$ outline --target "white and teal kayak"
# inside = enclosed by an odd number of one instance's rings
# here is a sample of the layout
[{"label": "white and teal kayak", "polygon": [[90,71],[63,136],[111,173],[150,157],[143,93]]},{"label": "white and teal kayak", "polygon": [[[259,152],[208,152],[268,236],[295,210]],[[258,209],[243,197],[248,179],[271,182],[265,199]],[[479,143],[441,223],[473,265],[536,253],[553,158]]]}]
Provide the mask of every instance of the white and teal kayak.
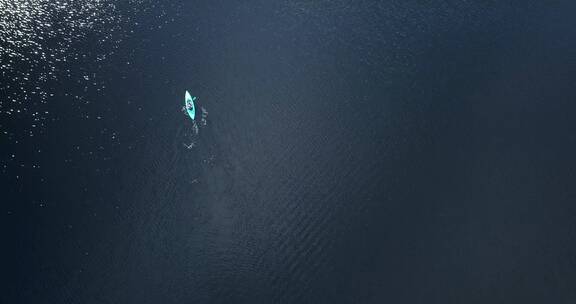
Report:
[{"label": "white and teal kayak", "polygon": [[194,101],[198,98],[195,96],[191,96],[189,92],[187,90],[185,93],[185,108],[187,113],[193,121],[195,118],[195,108]]}]

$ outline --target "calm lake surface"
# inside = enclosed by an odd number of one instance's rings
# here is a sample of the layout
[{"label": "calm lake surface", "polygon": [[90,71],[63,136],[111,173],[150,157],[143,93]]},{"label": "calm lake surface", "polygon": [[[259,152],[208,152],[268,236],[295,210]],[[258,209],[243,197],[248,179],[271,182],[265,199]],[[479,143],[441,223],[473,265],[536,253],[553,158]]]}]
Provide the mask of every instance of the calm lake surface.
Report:
[{"label": "calm lake surface", "polygon": [[[0,298],[4,303],[574,303],[576,299],[576,187],[576,120],[576,32],[575,5],[566,0],[547,6],[536,1],[475,3],[467,1],[423,3],[412,1],[157,1],[88,1],[83,9],[66,0],[66,11],[35,0],[37,9],[0,0],[6,17],[2,27],[0,124],[3,252],[5,280]],[[191,119],[182,113],[185,89],[198,98],[196,106],[207,110],[206,124],[200,124],[195,137]],[[32,11],[32,23],[18,18]],[[31,30],[19,35],[16,27]]]}]

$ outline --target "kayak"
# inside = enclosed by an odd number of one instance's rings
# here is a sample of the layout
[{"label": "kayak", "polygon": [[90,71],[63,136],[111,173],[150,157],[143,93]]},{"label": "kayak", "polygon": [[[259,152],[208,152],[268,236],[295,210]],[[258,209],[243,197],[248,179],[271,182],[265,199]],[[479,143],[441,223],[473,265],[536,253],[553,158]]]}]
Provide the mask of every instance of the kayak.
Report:
[{"label": "kayak", "polygon": [[195,96],[191,96],[189,92],[187,90],[185,93],[185,107],[186,111],[192,120],[196,119],[195,118],[195,108],[194,101],[198,98]]}]

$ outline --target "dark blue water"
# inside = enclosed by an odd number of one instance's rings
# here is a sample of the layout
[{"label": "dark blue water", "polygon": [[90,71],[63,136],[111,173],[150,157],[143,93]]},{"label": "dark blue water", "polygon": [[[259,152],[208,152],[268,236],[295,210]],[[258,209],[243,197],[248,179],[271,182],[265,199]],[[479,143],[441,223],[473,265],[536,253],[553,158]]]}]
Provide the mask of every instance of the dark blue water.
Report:
[{"label": "dark blue water", "polygon": [[[107,61],[72,68],[96,71],[106,89],[88,91],[70,80],[54,81],[52,90],[58,93],[48,106],[56,114],[41,137],[2,144],[4,162],[9,165],[12,152],[42,165],[41,170],[3,167],[3,229],[6,233],[4,261],[8,270],[1,298],[8,303],[573,303],[576,299],[574,257],[576,253],[575,124],[576,34],[572,3],[553,6],[525,1],[514,4],[457,2],[424,4],[416,2],[270,1],[211,3],[167,3],[161,10],[133,17],[138,23]],[[184,148],[192,123],[180,110],[185,90],[189,90],[209,113],[206,126],[200,129],[194,149]],[[67,92],[94,101],[79,105]],[[3,125],[18,129],[16,122]],[[84,119],[87,114],[101,119]]]}]

